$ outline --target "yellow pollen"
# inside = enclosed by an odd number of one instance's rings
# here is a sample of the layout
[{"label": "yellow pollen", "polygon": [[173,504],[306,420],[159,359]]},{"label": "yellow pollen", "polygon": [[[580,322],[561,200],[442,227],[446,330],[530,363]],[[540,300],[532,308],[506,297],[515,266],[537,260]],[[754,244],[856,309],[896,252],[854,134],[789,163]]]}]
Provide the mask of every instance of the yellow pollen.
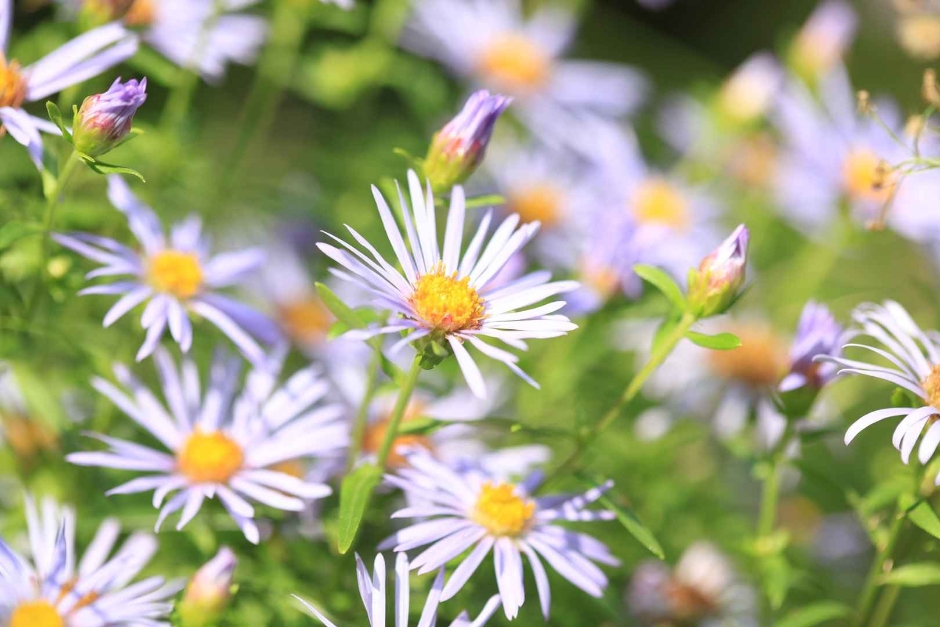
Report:
[{"label": "yellow pollen", "polygon": [[198,256],[194,253],[183,252],[172,250],[164,250],[153,255],[149,260],[149,279],[154,289],[184,299],[190,298],[198,293],[203,283],[203,273]]},{"label": "yellow pollen", "polygon": [[285,332],[296,341],[303,344],[318,343],[325,338],[333,321],[333,317],[319,299],[312,296],[296,300],[280,307],[278,311],[278,318]]},{"label": "yellow pollen", "polygon": [[502,89],[511,93],[524,93],[533,91],[545,84],[551,74],[551,56],[534,41],[519,33],[508,32],[495,37],[478,60],[478,71],[497,84]]},{"label": "yellow pollen", "polygon": [[935,408],[940,408],[940,365],[936,365],[933,369],[931,373],[925,378],[922,384],[929,405]]},{"label": "yellow pollen", "polygon": [[788,356],[784,342],[770,328],[760,325],[753,324],[730,329],[743,343],[737,348],[725,351],[709,351],[708,358],[712,369],[723,378],[757,388],[772,386],[778,383],[786,369]]},{"label": "yellow pollen", "polygon": [[664,226],[680,231],[684,231],[690,226],[691,218],[688,203],[683,194],[667,181],[659,178],[650,178],[639,185],[633,195],[631,201],[633,213],[636,219],[643,224]]},{"label": "yellow pollen", "polygon": [[456,272],[448,275],[440,265],[434,272],[419,277],[410,301],[418,317],[434,330],[450,333],[479,328],[485,313],[485,304],[474,288],[469,285],[469,276],[458,280]]},{"label": "yellow pollen", "polygon": [[58,612],[52,605],[45,601],[40,600],[24,603],[18,606],[13,612],[10,620],[9,627],[65,627],[65,622]]},{"label": "yellow pollen", "polygon": [[485,528],[493,535],[513,537],[521,534],[528,528],[534,513],[536,505],[533,501],[529,501],[518,495],[514,485],[505,483],[494,484],[488,481],[483,485],[473,513],[473,520]]},{"label": "yellow pollen", "polygon": [[17,108],[24,102],[26,94],[26,82],[23,78],[19,64],[13,59],[8,63],[2,51],[0,51],[0,107],[10,107]]},{"label": "yellow pollen", "polygon": [[524,223],[540,221],[546,227],[552,226],[558,223],[560,215],[560,202],[561,192],[549,183],[539,183],[524,189],[519,189],[509,194],[508,203],[511,211],[518,214]]},{"label": "yellow pollen", "polygon": [[190,480],[195,483],[226,483],[242,466],[245,457],[242,448],[234,441],[223,433],[216,431],[206,433],[196,430],[189,437],[178,453],[177,464],[180,471]]},{"label": "yellow pollen", "polygon": [[887,171],[883,162],[876,153],[868,149],[856,149],[849,152],[843,164],[843,183],[847,194],[853,199],[868,200],[883,203],[889,199],[895,185],[894,177]]}]

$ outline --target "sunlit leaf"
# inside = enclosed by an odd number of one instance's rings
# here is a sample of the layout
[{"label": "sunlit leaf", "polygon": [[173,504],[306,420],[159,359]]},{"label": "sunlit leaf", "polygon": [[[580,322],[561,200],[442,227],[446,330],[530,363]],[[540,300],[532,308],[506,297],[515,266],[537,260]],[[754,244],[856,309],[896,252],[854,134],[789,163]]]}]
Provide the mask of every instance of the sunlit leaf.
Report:
[{"label": "sunlit leaf", "polygon": [[907,587],[918,587],[932,585],[940,585],[940,563],[927,562],[904,565],[896,568],[884,575],[879,579],[879,583],[883,585],[893,585]]},{"label": "sunlit leaf", "polygon": [[776,623],[777,627],[813,627],[837,619],[845,617],[851,612],[851,608],[841,603],[829,601],[824,601],[801,607],[790,612]]},{"label": "sunlit leaf", "polygon": [[338,523],[338,549],[341,554],[345,554],[353,545],[357,536],[362,520],[375,488],[379,485],[383,474],[383,469],[373,464],[364,464],[353,471],[343,480],[340,490],[340,503]]},{"label": "sunlit leaf", "polygon": [[633,266],[633,270],[638,276],[658,289],[671,303],[684,312],[687,308],[685,297],[680,287],[670,275],[661,269],[654,266],[643,264],[638,264]]},{"label": "sunlit leaf", "polygon": [[721,333],[714,335],[709,335],[691,331],[686,332],[686,338],[699,346],[713,350],[731,350],[739,347],[743,344],[738,337],[731,333]]}]

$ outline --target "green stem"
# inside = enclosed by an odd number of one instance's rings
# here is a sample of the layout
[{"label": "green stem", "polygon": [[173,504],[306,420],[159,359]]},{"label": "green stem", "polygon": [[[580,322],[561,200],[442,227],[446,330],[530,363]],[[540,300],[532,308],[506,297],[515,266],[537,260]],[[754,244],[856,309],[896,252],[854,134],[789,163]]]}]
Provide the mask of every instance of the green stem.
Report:
[{"label": "green stem", "polygon": [[377,464],[380,468],[385,468],[400,426],[401,422],[417,383],[418,378],[421,371],[421,354],[419,353],[415,358],[406,379],[401,388],[380,448],[378,452]]},{"label": "green stem", "polygon": [[580,439],[575,449],[569,457],[565,459],[559,467],[549,475],[543,485],[547,484],[575,468],[586,450],[597,438],[604,431],[616,420],[624,406],[633,400],[639,392],[646,381],[665,360],[690,329],[697,319],[693,313],[685,312],[677,325],[662,341],[657,349],[651,354],[649,359],[642,369],[636,373],[619,399],[592,429],[586,436]]},{"label": "green stem", "polygon": [[793,434],[793,421],[789,419],[780,438],[771,451],[769,458],[770,468],[763,480],[762,492],[757,531],[759,539],[769,536],[775,529],[777,510],[779,500],[781,475],[785,459],[786,451]]},{"label": "green stem", "polygon": [[870,620],[867,627],[883,627],[888,624],[889,619],[900,594],[900,587],[896,586],[889,586],[881,595]]},{"label": "green stem", "polygon": [[878,582],[884,571],[886,564],[892,557],[905,521],[905,517],[901,511],[896,512],[883,547],[878,550],[867,576],[857,603],[854,623],[855,627],[861,627],[867,624],[867,620],[875,600],[878,590]]},{"label": "green stem", "polygon": [[373,354],[368,367],[366,385],[355,419],[353,427],[351,444],[347,466],[347,472],[351,471],[357,460],[363,445],[363,439],[367,426],[369,410],[377,389],[378,375],[381,359],[381,353],[377,349]]}]

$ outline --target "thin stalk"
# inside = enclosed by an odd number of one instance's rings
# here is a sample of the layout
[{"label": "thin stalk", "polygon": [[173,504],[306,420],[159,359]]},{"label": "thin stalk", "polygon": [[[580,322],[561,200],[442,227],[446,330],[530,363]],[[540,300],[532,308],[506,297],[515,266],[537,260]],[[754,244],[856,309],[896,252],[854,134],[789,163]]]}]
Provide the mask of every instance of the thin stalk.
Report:
[{"label": "thin stalk", "polygon": [[380,468],[385,468],[404,415],[417,383],[418,378],[421,371],[421,354],[419,353],[415,358],[406,379],[403,384],[396,401],[390,421],[380,448],[378,452],[377,464]]},{"label": "thin stalk", "polygon": [[905,516],[899,510],[895,515],[888,533],[887,539],[883,547],[879,549],[873,561],[858,599],[856,609],[854,626],[859,627],[865,626],[878,592],[878,581],[884,571],[886,564],[892,557],[905,522]]},{"label": "thin stalk", "polygon": [[375,350],[368,366],[366,385],[355,419],[353,427],[351,445],[347,465],[347,472],[351,471],[357,460],[362,449],[364,436],[368,420],[369,410],[377,389],[378,375],[381,359],[381,352]]},{"label": "thin stalk", "polygon": [[889,619],[900,594],[901,589],[897,586],[889,586],[884,591],[879,599],[871,618],[868,627],[883,627],[888,624]]},{"label": "thin stalk", "polygon": [[778,442],[773,448],[769,457],[770,468],[763,480],[762,492],[757,531],[759,538],[767,537],[775,530],[777,510],[779,499],[781,474],[785,459],[786,449],[790,442],[793,434],[792,421],[788,420],[787,424]]}]

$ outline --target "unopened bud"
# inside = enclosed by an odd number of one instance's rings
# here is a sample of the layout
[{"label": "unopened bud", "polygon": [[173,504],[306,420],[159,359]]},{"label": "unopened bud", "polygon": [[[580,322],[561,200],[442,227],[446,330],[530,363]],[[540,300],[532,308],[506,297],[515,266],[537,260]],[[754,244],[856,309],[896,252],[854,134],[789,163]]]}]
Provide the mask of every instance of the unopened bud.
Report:
[{"label": "unopened bud", "polygon": [[690,271],[689,278],[688,301],[694,314],[700,317],[706,317],[720,314],[727,310],[736,298],[745,278],[749,232],[744,224],[737,227],[734,231],[718,248],[703,259],[698,268]]},{"label": "unopened bud", "polygon": [[222,547],[214,557],[197,571],[187,587],[179,607],[182,622],[185,627],[198,627],[215,623],[230,600],[232,585],[232,578],[237,562],[234,552],[227,547]]},{"label": "unopened bud", "polygon": [[927,69],[924,73],[922,85],[922,96],[927,103],[936,107],[940,108],[940,87],[938,87],[936,71],[932,69]]},{"label": "unopened bud", "polygon": [[75,149],[94,158],[106,153],[127,137],[131,129],[136,110],[146,101],[147,78],[138,81],[134,79],[122,84],[119,77],[106,92],[85,98],[73,121],[73,136]]},{"label": "unopened bud", "polygon": [[511,98],[499,95],[491,95],[488,91],[480,90],[471,95],[461,112],[434,135],[424,165],[424,175],[430,180],[434,190],[440,192],[446,191],[455,185],[463,182],[473,173],[482,161],[496,122],[501,114],[511,102]]}]

